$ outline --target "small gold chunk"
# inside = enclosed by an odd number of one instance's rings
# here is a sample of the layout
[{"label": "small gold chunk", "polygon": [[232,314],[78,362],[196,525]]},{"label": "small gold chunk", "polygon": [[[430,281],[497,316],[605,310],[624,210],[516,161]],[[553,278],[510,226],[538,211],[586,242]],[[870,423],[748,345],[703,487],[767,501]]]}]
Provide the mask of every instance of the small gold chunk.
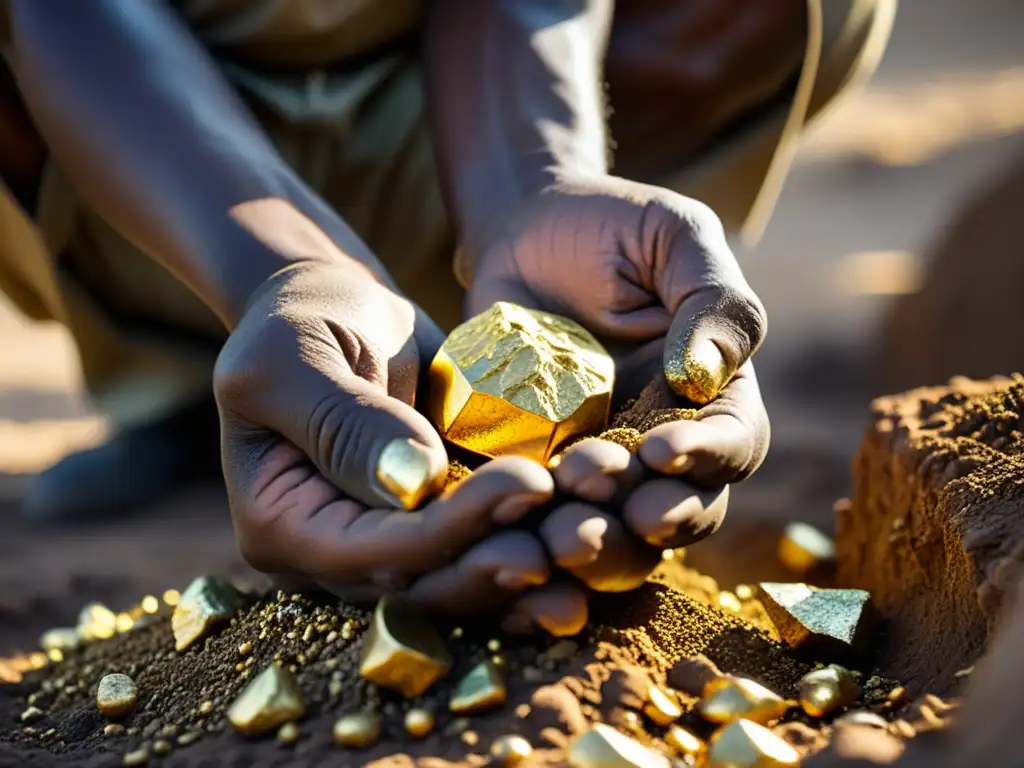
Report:
[{"label": "small gold chunk", "polygon": [[77,648],[81,642],[77,628],[55,628],[44,632],[39,641],[40,646],[43,650],[48,652],[53,651],[68,652]]},{"label": "small gold chunk", "polygon": [[304,714],[304,706],[300,690],[294,675],[286,668],[272,664],[263,671],[242,691],[229,708],[227,715],[230,722],[238,731],[250,736],[260,735],[279,728],[283,724],[297,720]]},{"label": "small gold chunk", "polygon": [[494,763],[494,768],[513,768],[530,759],[533,753],[533,749],[530,743],[524,737],[517,735],[506,735],[498,738],[491,744],[490,753]]},{"label": "small gold chunk", "polygon": [[799,755],[789,744],[766,728],[749,720],[737,720],[722,728],[711,738],[704,765],[708,768],[791,768],[800,764]]},{"label": "small gold chunk", "polygon": [[159,601],[154,595],[145,595],[140,602],[140,606],[145,613],[150,614],[155,614],[159,609]]},{"label": "small gold chunk", "polygon": [[833,664],[824,668],[810,672],[798,682],[798,700],[803,710],[812,717],[824,717],[853,703],[861,695],[861,689],[850,671],[838,665]]},{"label": "small gold chunk", "polygon": [[122,760],[122,764],[128,768],[132,768],[144,765],[148,762],[149,754],[146,749],[139,749],[125,754]]},{"label": "small gold chunk", "polygon": [[669,768],[669,762],[667,758],[649,749],[633,739],[604,724],[598,723],[590,730],[575,737],[568,746],[568,763],[573,768]]},{"label": "small gold chunk", "polygon": [[647,702],[644,706],[644,712],[651,721],[660,725],[666,726],[674,722],[682,715],[682,711],[677,701],[658,686],[650,686],[647,693]]},{"label": "small gold chunk", "polygon": [[96,697],[97,707],[104,716],[116,718],[125,716],[135,708],[137,701],[137,686],[130,676],[122,674],[108,674],[101,679],[98,686]]},{"label": "small gold chunk", "polygon": [[408,698],[414,698],[422,694],[447,673],[451,665],[451,658],[442,639],[434,627],[409,605],[392,598],[382,598],[376,607],[370,627],[364,637],[360,673],[363,678],[378,685],[398,691]]},{"label": "small gold chunk", "polygon": [[835,560],[835,545],[833,539],[807,523],[796,522],[788,525],[779,541],[778,556],[783,565],[792,571],[802,575],[808,573],[820,564]]},{"label": "small gold chunk", "polygon": [[407,733],[414,738],[421,739],[426,737],[435,728],[435,718],[434,714],[431,710],[424,708],[414,708],[409,710],[406,714],[404,722]]},{"label": "small gold chunk", "polygon": [[501,706],[506,700],[506,686],[502,674],[490,660],[480,663],[459,681],[450,701],[450,711],[457,714],[474,714]]},{"label": "small gold chunk", "polygon": [[706,749],[706,745],[694,734],[678,725],[672,725],[664,737],[665,742],[680,756],[693,758],[699,762]]},{"label": "small gold chunk", "polygon": [[758,597],[783,640],[792,647],[815,651],[818,656],[841,656],[861,650],[870,632],[870,595],[866,591],[855,589],[821,589],[801,583],[773,583],[765,582],[758,585]]},{"label": "small gold chunk", "polygon": [[175,589],[168,589],[163,593],[162,598],[165,604],[171,607],[175,607],[178,603],[180,599],[180,592]]},{"label": "small gold chunk", "polygon": [[215,629],[227,623],[244,604],[244,596],[229,582],[212,576],[201,576],[192,581],[181,595],[172,615],[171,625],[175,639],[175,649],[181,652]]},{"label": "small gold chunk", "polygon": [[430,365],[427,411],[444,438],[457,445],[484,456],[521,455],[544,464],[566,444],[579,437],[598,434],[606,426],[614,381],[614,362],[608,353],[588,331],[567,318],[498,301],[491,308],[453,329]]},{"label": "small gold chunk", "polygon": [[732,676],[725,676],[709,681],[704,688],[703,698],[698,705],[699,712],[708,721],[720,724],[725,724],[742,719],[764,724],[779,719],[789,708],[789,703],[767,688],[749,679]]},{"label": "small gold chunk", "polygon": [[80,641],[84,643],[112,638],[116,633],[117,618],[115,613],[101,603],[90,603],[81,610],[78,620],[77,631]]},{"label": "small gold chunk", "polygon": [[301,731],[297,725],[293,722],[289,722],[284,724],[278,729],[277,738],[281,743],[288,744],[293,744],[299,741],[301,737]]},{"label": "small gold chunk", "polygon": [[370,747],[379,739],[381,731],[381,721],[379,715],[369,712],[357,712],[344,715],[336,721],[332,731],[334,742],[346,748],[361,749]]}]

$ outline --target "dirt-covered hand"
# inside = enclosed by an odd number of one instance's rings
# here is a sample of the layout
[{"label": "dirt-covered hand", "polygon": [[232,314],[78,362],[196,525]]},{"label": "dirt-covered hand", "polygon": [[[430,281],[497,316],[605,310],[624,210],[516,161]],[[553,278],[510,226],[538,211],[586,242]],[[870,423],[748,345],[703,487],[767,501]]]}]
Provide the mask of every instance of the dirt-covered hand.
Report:
[{"label": "dirt-covered hand", "polygon": [[[646,435],[635,456],[615,444],[589,440],[570,449],[554,472],[559,487],[580,499],[548,516],[543,534],[554,559],[596,589],[626,589],[636,585],[656,563],[659,549],[690,544],[716,530],[726,511],[729,484],[743,479],[757,468],[768,449],[769,425],[750,359],[767,329],[764,309],[742,275],[717,216],[707,206],[664,189],[610,177],[563,180],[504,219],[463,260],[474,266],[466,311],[474,315],[500,299],[571,317],[593,333],[616,359],[616,403],[634,396],[662,370],[683,404],[702,406],[697,420],[661,425]],[[597,508],[615,500],[623,514],[610,514]]]},{"label": "dirt-covered hand", "polygon": [[276,274],[257,291],[223,349],[215,369],[215,389],[222,420],[223,463],[235,529],[242,552],[255,568],[285,577],[308,580],[348,598],[367,599],[404,588],[426,574],[441,574],[432,588],[415,594],[427,608],[444,607],[473,611],[482,603],[499,605],[547,579],[549,565],[539,540],[507,530],[518,518],[551,497],[555,486],[549,472],[536,463],[514,457],[495,461],[460,484],[429,500],[447,473],[447,455],[435,428],[412,407],[422,367],[444,339],[440,332],[421,311],[357,264],[298,264]]}]

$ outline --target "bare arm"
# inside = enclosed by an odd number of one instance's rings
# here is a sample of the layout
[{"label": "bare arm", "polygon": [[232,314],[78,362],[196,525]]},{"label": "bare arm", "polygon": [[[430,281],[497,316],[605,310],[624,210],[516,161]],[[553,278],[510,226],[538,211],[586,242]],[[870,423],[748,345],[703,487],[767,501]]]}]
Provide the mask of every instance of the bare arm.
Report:
[{"label": "bare arm", "polygon": [[602,73],[613,8],[613,0],[437,0],[429,6],[426,35],[428,92],[441,175],[449,206],[464,242],[486,237],[495,215],[537,194],[563,173],[602,174],[608,169]]},{"label": "bare arm", "polygon": [[[253,291],[270,275],[297,261],[351,259],[362,263],[386,280],[382,268],[359,238],[283,161],[209,56],[162,0],[48,0],[12,0],[13,68],[26,102],[53,155],[87,201],[119,231],[177,275],[213,309],[229,329],[233,328]],[[268,206],[239,204],[270,199],[285,203]]]}]

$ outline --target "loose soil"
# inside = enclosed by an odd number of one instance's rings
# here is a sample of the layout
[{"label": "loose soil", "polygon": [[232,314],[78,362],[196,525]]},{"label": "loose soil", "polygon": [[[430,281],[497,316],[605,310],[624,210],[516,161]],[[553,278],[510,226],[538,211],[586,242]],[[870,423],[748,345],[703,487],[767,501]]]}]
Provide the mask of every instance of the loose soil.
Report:
[{"label": "loose soil", "polygon": [[[674,687],[689,710],[703,677],[721,672],[749,676],[787,697],[795,695],[794,683],[814,665],[780,644],[757,601],[720,598],[718,584],[674,559],[665,562],[650,584],[631,594],[604,596],[594,602],[591,623],[580,636],[567,641],[504,644],[499,654],[509,680],[508,702],[501,710],[469,719],[450,717],[446,705],[455,681],[477,661],[495,654],[486,647],[495,634],[488,626],[466,624],[460,637],[449,642],[456,662],[452,673],[417,702],[408,702],[359,678],[357,666],[368,613],[355,607],[253,587],[250,605],[232,624],[185,653],[174,652],[167,606],[125,633],[69,653],[61,663],[26,673],[20,682],[0,686],[0,765],[115,766],[131,751],[148,749],[150,763],[170,766],[483,765],[492,740],[504,734],[521,733],[536,747],[535,765],[563,765],[567,740],[599,719],[616,724],[658,749],[666,749],[658,737],[665,731],[635,711],[643,704],[637,694],[649,680]],[[226,708],[248,680],[269,664],[293,665],[307,706],[298,743],[286,746],[272,736],[253,740],[235,733],[225,720]],[[694,415],[674,399],[663,383],[656,382],[614,420],[611,435],[627,443],[660,422]],[[103,733],[108,722],[95,708],[95,691],[100,677],[113,671],[132,675],[139,687],[139,704],[117,733]],[[385,719],[382,741],[366,752],[345,750],[331,743],[331,725],[340,714],[364,707],[380,711]],[[828,727],[794,711],[775,729],[804,753],[812,753],[827,744]],[[889,716],[893,706],[886,694],[898,681],[875,676],[869,659],[863,670],[864,706]],[[407,737],[402,727],[403,712],[411,705],[427,706],[438,714],[434,733],[420,742]],[[709,735],[708,725],[688,711],[681,722],[703,736]],[[20,721],[29,705],[43,713],[29,722]],[[227,558],[224,570],[239,573],[236,561]],[[250,654],[239,653],[244,642],[252,645]],[[340,631],[348,620],[351,633]]]}]

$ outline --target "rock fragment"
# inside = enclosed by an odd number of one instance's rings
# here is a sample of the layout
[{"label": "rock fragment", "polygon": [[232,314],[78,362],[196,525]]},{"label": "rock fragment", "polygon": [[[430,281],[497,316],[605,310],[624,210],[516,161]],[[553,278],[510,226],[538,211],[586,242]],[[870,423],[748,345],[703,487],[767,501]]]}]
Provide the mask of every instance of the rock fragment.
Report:
[{"label": "rock fragment", "polygon": [[805,650],[820,658],[841,658],[861,652],[870,634],[870,596],[866,591],[857,589],[821,589],[801,583],[785,583],[763,582],[758,585],[758,597],[783,640],[792,647]]},{"label": "rock fragment", "polygon": [[365,635],[360,670],[362,677],[378,685],[398,691],[408,698],[414,698],[422,694],[448,672],[452,662],[444,642],[434,627],[408,604],[391,598],[382,598],[375,609],[370,627]]},{"label": "rock fragment", "polygon": [[475,714],[496,708],[505,703],[507,694],[505,680],[500,670],[490,661],[484,661],[479,664],[460,680],[452,696],[449,707],[451,712],[462,715]]},{"label": "rock fragment", "polygon": [[293,674],[286,668],[272,664],[256,677],[233,702],[227,713],[229,722],[239,731],[246,735],[253,736],[261,735],[277,729],[286,723],[299,719],[304,714],[304,705],[298,684]]},{"label": "rock fragment", "polygon": [[800,764],[799,754],[788,744],[765,727],[748,720],[736,720],[718,731],[710,740],[704,765],[708,768],[791,768]]},{"label": "rock fragment", "polygon": [[101,679],[98,686],[96,697],[97,708],[106,717],[117,718],[125,716],[135,708],[137,701],[137,688],[133,678],[123,674],[108,674]]},{"label": "rock fragment", "polygon": [[228,622],[244,604],[244,597],[234,585],[222,579],[210,576],[201,576],[192,581],[181,595],[172,615],[171,621],[176,650],[183,651],[218,627]]},{"label": "rock fragment", "polygon": [[357,712],[344,715],[336,721],[332,733],[334,742],[341,746],[353,749],[365,749],[377,742],[380,737],[381,729],[381,721],[379,715],[369,712]]},{"label": "rock fragment", "polygon": [[598,723],[590,730],[578,735],[569,743],[567,759],[571,768],[669,768],[669,761],[663,756],[607,725]]}]

